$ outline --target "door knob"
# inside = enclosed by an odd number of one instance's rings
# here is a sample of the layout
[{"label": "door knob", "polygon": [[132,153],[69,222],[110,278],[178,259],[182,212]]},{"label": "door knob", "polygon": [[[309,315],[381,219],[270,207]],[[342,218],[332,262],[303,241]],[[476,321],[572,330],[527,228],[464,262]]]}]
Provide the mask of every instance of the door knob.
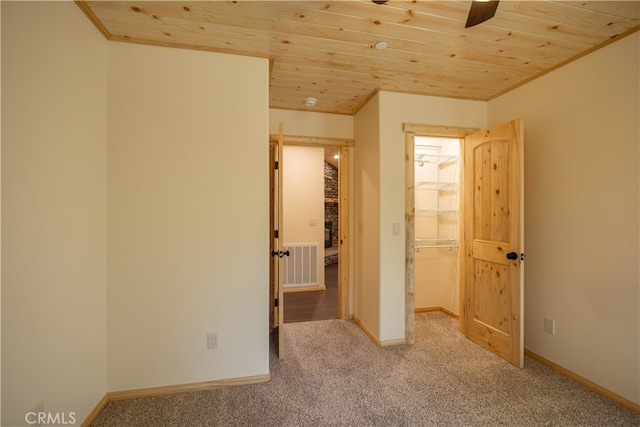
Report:
[{"label": "door knob", "polygon": [[510,260],[517,260],[518,256],[519,255],[515,252],[510,252],[506,254],[506,258]]},{"label": "door knob", "polygon": [[289,250],[283,251],[275,251],[275,250],[271,252],[272,257],[273,256],[277,256],[280,258],[284,257],[285,256],[290,256],[290,252]]}]

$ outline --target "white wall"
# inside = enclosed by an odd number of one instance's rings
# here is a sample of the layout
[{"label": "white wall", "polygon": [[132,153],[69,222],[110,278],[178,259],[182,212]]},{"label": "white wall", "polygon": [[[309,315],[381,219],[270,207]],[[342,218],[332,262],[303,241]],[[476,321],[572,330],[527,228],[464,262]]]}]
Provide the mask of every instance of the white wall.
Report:
[{"label": "white wall", "polygon": [[106,196],[107,94],[107,43],[73,2],[2,2],[2,356],[2,425],[26,425],[25,414],[34,408],[71,417],[80,423],[107,392],[106,329],[106,272]]},{"label": "white wall", "polygon": [[341,138],[353,138],[353,117],[344,115],[276,109],[269,109],[269,125],[270,133],[274,134],[278,134],[278,124],[283,122],[283,131],[285,135],[294,135]]},{"label": "white wall", "polygon": [[[542,356],[636,403],[640,403],[640,346],[639,223],[639,152],[640,130],[639,69],[640,35],[635,33],[503,96],[489,102],[489,123],[493,125],[516,118],[524,118],[525,137],[525,347]],[[543,331],[544,317],[556,320],[556,335],[551,335]]]},{"label": "white wall", "polygon": [[[406,122],[434,125],[484,128],[486,124],[486,103],[482,102],[440,98],[385,92],[380,92],[380,198],[380,299],[381,303],[380,312],[381,325],[380,330],[381,341],[403,340],[405,335],[404,327],[405,319],[405,139],[402,124]],[[396,237],[392,233],[393,223],[399,224],[400,232]]]},{"label": "white wall", "polygon": [[[324,148],[320,147],[292,146],[285,146],[283,150],[283,225],[284,231],[283,236],[285,244],[318,244],[318,257],[316,267],[318,282],[307,286],[324,286],[324,185]],[[285,285],[286,289],[303,286]],[[316,225],[310,225],[312,221]]]},{"label": "white wall", "polygon": [[355,257],[354,268],[355,277],[354,294],[354,316],[376,337],[380,336],[380,220],[379,212],[380,206],[380,173],[379,94],[371,99],[354,117],[354,133],[356,146],[353,172],[355,185],[354,198]]},{"label": "white wall", "polygon": [[[109,235],[108,350],[110,391],[268,374],[269,217],[268,114],[268,60],[204,52],[114,43],[109,45],[109,198],[108,215]],[[206,350],[206,333],[218,332],[218,350]]]}]

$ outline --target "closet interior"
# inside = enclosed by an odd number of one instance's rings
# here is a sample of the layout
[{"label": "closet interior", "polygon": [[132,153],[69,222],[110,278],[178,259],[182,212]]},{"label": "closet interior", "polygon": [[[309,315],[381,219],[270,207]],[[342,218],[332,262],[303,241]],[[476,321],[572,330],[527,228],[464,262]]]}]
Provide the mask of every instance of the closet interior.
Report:
[{"label": "closet interior", "polygon": [[414,287],[416,311],[427,311],[439,309],[454,315],[459,315],[459,274],[460,206],[461,140],[456,138],[440,138],[416,136],[414,140],[414,180],[415,222]]}]

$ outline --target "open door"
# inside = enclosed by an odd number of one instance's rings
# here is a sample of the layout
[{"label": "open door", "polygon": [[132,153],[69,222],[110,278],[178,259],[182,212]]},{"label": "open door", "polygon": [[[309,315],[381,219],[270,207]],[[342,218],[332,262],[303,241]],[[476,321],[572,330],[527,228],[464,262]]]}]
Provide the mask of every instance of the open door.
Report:
[{"label": "open door", "polygon": [[461,330],[467,337],[518,367],[523,367],[523,195],[523,125],[520,119],[486,130],[478,131],[465,138],[464,155],[464,243],[464,250],[462,260]]},{"label": "open door", "polygon": [[272,172],[271,177],[271,186],[272,190],[271,201],[272,208],[271,219],[272,236],[271,253],[272,258],[270,304],[271,308],[272,330],[275,334],[275,341],[277,354],[281,360],[284,356],[284,333],[283,329],[284,321],[283,269],[284,264],[283,260],[284,256],[288,256],[288,251],[284,252],[283,223],[283,190],[283,126],[281,122],[279,126],[278,143],[272,148],[271,163]]},{"label": "open door", "polygon": [[350,251],[349,226],[349,207],[350,195],[349,191],[350,161],[350,148],[347,146],[341,146],[339,156],[339,191],[338,218],[339,222],[338,231],[339,235],[338,239],[339,255],[338,267],[339,271],[338,276],[338,319],[348,320],[349,311],[348,293],[349,287],[349,255]]}]

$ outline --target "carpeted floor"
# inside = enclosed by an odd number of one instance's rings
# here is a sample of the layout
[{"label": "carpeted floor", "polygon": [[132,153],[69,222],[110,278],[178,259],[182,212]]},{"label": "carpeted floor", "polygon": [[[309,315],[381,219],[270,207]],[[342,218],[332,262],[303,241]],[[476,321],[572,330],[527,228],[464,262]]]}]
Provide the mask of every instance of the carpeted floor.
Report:
[{"label": "carpeted floor", "polygon": [[354,323],[338,320],[285,324],[286,360],[280,361],[271,356],[272,380],[268,383],[110,403],[95,422],[96,426],[393,426],[640,426],[640,415],[616,404],[527,357],[524,370],[518,369],[467,340],[457,330],[457,321],[441,313],[416,314],[416,343],[413,347],[403,346],[377,348]]}]

